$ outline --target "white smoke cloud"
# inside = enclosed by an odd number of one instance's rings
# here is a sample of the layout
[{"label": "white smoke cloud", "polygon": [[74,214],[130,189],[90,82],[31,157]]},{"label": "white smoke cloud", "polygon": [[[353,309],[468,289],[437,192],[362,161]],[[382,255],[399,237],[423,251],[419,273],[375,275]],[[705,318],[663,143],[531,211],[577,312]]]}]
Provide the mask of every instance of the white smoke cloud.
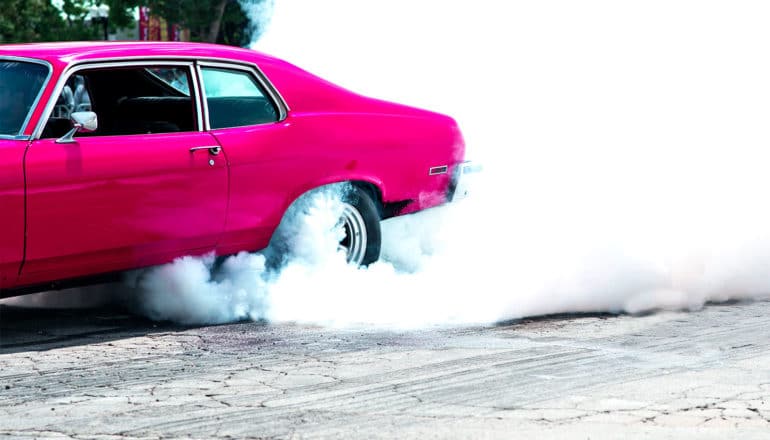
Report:
[{"label": "white smoke cloud", "polygon": [[252,34],[252,38],[257,39],[261,37],[261,36],[269,26],[272,17],[275,0],[239,0],[239,4],[244,12],[251,20]]},{"label": "white smoke cloud", "polygon": [[[770,277],[766,277],[770,210],[762,200],[770,179],[764,171],[770,137],[764,122],[770,114],[769,60],[758,55],[767,51],[769,32],[762,19],[770,8],[759,0],[728,6],[721,2],[657,1],[632,4],[608,1],[498,2],[421,1],[361,2],[350,0],[277,2],[271,27],[253,48],[273,53],[358,92],[449,113],[459,121],[467,140],[469,157],[482,160],[487,171],[471,203],[386,222],[384,259],[394,267],[395,279],[367,274],[372,284],[412,293],[401,305],[414,304],[414,296],[426,300],[420,316],[426,323],[507,319],[535,314],[578,311],[643,311],[660,308],[695,309],[715,299],[768,297]],[[392,291],[372,292],[372,298],[393,298]]]},{"label": "white smoke cloud", "polygon": [[770,291],[770,207],[765,201],[770,177],[766,171],[770,90],[769,28],[765,22],[770,6],[763,2],[661,1],[634,3],[605,0],[528,2],[409,0],[366,2],[351,0],[278,0],[268,30],[254,45],[358,92],[454,115],[466,136],[469,157],[483,163],[485,172],[477,176],[472,197],[457,204],[383,222],[383,260],[363,270],[349,266],[336,251],[335,204],[328,196],[318,195],[283,227],[291,255],[278,269],[272,262],[278,242],[265,252],[234,256],[217,268],[214,259],[187,258],[133,277],[136,302],[149,317],[188,323],[217,323],[243,319],[304,322],[338,326],[361,324],[409,327],[430,325],[483,323],[549,313],[606,311],[637,313],[659,309],[696,310],[709,301],[767,298]]}]

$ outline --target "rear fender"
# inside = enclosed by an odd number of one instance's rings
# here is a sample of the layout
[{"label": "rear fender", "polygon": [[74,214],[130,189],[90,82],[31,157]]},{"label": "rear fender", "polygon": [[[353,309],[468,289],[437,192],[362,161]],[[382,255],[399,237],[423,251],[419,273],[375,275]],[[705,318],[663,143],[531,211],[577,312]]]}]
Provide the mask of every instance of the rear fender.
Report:
[{"label": "rear fender", "polygon": [[271,236],[275,233],[275,229],[277,229],[278,225],[294,202],[304,195],[310,192],[329,185],[349,183],[360,187],[369,192],[382,216],[383,210],[382,202],[383,198],[383,183],[377,179],[370,176],[357,175],[342,177],[338,176],[321,179],[308,183],[299,187],[292,191],[285,201],[281,211],[281,218],[272,227]]}]

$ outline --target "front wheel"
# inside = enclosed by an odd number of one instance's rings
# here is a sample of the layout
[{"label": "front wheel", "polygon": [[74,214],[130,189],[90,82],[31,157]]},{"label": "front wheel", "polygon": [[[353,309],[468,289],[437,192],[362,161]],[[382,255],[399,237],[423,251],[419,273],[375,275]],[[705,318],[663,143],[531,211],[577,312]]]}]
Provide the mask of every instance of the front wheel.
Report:
[{"label": "front wheel", "polygon": [[366,266],[378,260],[380,255],[381,243],[381,233],[379,213],[373,200],[366,191],[356,186],[352,186],[343,196],[343,210],[338,224],[344,229],[345,234],[339,245],[341,250],[345,250],[347,262],[360,266]]}]

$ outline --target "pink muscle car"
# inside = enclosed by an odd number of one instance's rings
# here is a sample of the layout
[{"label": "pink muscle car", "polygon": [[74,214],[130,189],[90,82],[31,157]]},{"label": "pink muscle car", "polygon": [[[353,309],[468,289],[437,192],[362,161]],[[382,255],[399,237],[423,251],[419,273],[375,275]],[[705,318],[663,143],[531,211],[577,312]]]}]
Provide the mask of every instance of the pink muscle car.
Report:
[{"label": "pink muscle car", "polygon": [[51,43],[0,46],[0,297],[78,284],[125,270],[166,263],[180,256],[213,253],[224,255],[266,248],[289,206],[302,194],[327,184],[347,182],[350,189],[343,197],[346,209],[340,221],[347,235],[341,243],[351,264],[365,265],[379,259],[381,219],[434,207],[462,195],[457,186],[464,169],[464,141],[456,123],[449,116],[357,95],[278,59],[251,50],[206,44],[121,42],[117,43]]}]

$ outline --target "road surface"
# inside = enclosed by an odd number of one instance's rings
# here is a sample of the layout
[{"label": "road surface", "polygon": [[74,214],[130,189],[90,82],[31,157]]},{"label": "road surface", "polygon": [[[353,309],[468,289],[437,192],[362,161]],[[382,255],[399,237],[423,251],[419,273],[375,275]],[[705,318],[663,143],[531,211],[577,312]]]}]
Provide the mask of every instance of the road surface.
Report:
[{"label": "road surface", "polygon": [[103,439],[188,438],[583,438],[770,438],[770,302],[712,304],[697,312],[641,315],[566,315],[516,321],[485,327],[445,328],[399,331],[370,328],[332,329],[294,324],[245,323],[195,328],[152,323],[114,309],[44,310],[0,307],[0,438],[99,438]]}]

